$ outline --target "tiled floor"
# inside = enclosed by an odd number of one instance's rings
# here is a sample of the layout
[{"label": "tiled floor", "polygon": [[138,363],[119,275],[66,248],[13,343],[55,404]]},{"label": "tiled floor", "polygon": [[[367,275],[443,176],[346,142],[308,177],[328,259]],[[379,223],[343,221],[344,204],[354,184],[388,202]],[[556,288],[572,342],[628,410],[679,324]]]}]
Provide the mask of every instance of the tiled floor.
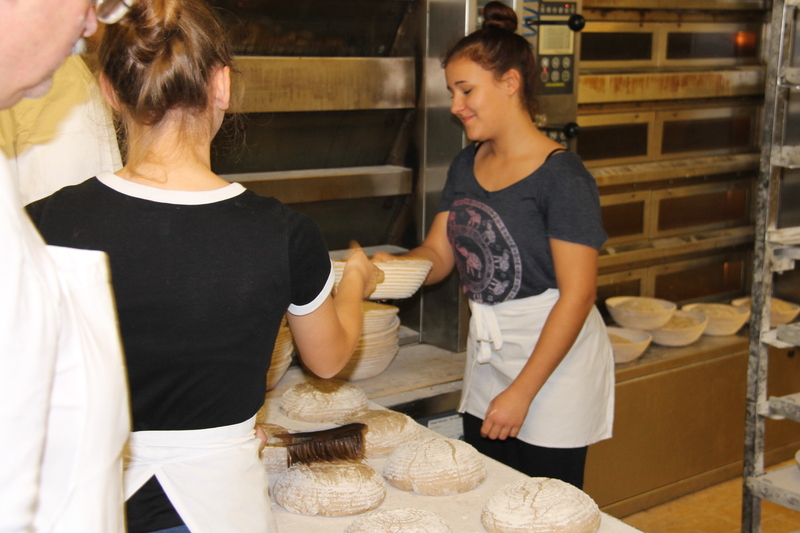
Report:
[{"label": "tiled floor", "polygon": [[[741,529],[741,513],[742,479],[738,478],[629,516],[621,519],[626,523],[646,533],[739,533]],[[762,533],[788,533],[800,530],[800,513],[785,508],[769,502],[762,502]]]}]

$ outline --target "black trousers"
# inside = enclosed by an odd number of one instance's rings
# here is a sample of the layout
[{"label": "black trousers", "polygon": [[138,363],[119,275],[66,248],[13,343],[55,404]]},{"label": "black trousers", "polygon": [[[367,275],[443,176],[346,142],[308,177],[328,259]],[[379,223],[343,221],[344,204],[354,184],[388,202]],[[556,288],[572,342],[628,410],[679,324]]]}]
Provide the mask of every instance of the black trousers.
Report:
[{"label": "black trousers", "polygon": [[497,440],[481,437],[480,430],[483,420],[467,413],[463,413],[464,439],[481,453],[532,477],[543,477],[559,479],[582,489],[583,485],[585,463],[588,446],[576,448],[550,448],[537,446],[526,443],[516,438],[508,438],[504,440]]}]

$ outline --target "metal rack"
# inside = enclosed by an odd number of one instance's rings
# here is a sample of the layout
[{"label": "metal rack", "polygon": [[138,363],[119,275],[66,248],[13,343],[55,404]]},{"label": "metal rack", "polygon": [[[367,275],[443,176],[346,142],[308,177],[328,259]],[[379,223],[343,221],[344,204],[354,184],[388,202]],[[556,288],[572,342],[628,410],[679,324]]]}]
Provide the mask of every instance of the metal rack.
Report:
[{"label": "metal rack", "polygon": [[800,227],[779,227],[781,182],[787,169],[800,169],[800,139],[794,138],[792,120],[800,122],[793,114],[791,107],[800,95],[800,73],[793,52],[795,48],[795,28],[800,6],[800,0],[774,0],[769,28],[769,44],[766,52],[767,66],[760,172],[756,197],[756,216],[751,319],[746,411],[746,427],[743,480],[742,532],[757,533],[761,531],[761,500],[767,500],[800,512],[800,470],[794,465],[764,473],[765,422],[767,418],[785,418],[800,422],[800,393],[782,397],[767,397],[767,366],[769,346],[787,348],[797,344],[798,337],[796,327],[770,329],[770,308],[774,274],[793,269],[795,260],[800,258]]}]

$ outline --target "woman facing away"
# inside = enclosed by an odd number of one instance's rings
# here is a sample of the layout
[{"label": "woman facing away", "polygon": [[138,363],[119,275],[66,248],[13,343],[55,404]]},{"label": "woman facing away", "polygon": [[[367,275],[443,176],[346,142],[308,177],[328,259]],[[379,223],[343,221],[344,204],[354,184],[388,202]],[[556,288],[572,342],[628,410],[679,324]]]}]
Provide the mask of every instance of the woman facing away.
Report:
[{"label": "woman facing away", "polygon": [[534,123],[534,83],[538,70],[528,42],[516,33],[517,17],[512,9],[497,1],[485,5],[483,28],[461,39],[443,59],[448,90],[452,95],[451,112],[459,118],[471,143],[452,162],[437,215],[423,244],[407,253],[434,261],[426,285],[441,281],[456,265],[464,293],[469,297],[471,316],[463,392],[459,411],[464,412],[464,439],[483,453],[531,476],[559,478],[582,488],[587,445],[612,436],[614,369],[612,350],[601,318],[595,306],[598,251],[607,238],[602,226],[596,183],[578,157],[539,131]]},{"label": "woman facing away", "polygon": [[324,239],[312,221],[271,198],[261,197],[214,174],[210,168],[210,145],[222,122],[230,97],[231,52],[220,24],[202,0],[138,0],[120,23],[107,28],[100,48],[101,86],[107,100],[123,119],[128,144],[127,165],[115,173],[105,173],[27,206],[32,218],[49,244],[108,252],[130,387],[133,425],[125,483],[129,533],[169,530],[199,533],[274,533],[266,473],[258,457],[260,443],[255,434],[255,415],[264,401],[267,371],[280,321],[288,309],[288,322],[305,365],[320,377],[332,377],[346,364],[361,334],[361,299],[373,289],[380,272],[359,250],[348,261],[335,299],[330,294],[334,276]]}]

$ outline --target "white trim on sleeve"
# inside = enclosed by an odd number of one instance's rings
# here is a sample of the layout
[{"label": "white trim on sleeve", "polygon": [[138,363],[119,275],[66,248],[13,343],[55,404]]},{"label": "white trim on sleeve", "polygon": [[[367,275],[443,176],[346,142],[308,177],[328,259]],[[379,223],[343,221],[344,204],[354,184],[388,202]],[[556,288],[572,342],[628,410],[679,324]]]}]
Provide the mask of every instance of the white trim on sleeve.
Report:
[{"label": "white trim on sleeve", "polygon": [[295,316],[303,316],[309,314],[319,308],[331,292],[335,281],[335,274],[333,264],[331,260],[329,276],[323,288],[315,299],[308,303],[303,305],[290,304],[288,311]]}]

